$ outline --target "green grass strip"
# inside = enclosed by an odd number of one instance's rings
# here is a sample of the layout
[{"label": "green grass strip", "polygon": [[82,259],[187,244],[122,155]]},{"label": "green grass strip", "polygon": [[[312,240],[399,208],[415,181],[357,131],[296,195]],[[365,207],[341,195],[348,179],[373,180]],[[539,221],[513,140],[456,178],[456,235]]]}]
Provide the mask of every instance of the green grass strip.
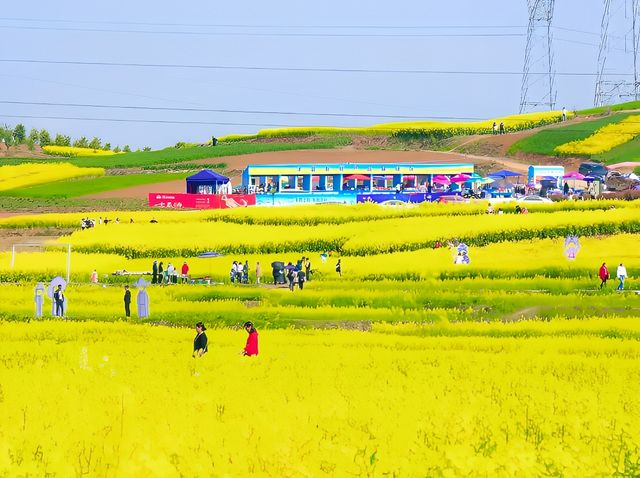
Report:
[{"label": "green grass strip", "polygon": [[176,180],[184,179],[188,173],[161,173],[157,174],[147,174],[108,176],[74,180],[68,181],[61,181],[25,188],[4,191],[0,192],[0,196],[17,197],[44,198],[70,198],[141,185],[159,183]]}]

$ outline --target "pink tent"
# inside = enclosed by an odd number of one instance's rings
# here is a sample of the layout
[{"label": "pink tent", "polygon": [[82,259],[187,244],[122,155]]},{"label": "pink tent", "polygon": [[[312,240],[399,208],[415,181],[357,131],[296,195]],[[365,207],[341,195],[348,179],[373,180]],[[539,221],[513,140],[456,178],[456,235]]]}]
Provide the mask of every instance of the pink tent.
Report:
[{"label": "pink tent", "polygon": [[367,175],[357,174],[351,174],[353,175],[344,176],[344,180],[368,180],[371,178]]},{"label": "pink tent", "polygon": [[563,176],[563,179],[567,179],[582,180],[586,177],[580,173],[576,171],[571,171],[573,172],[569,172]]},{"label": "pink tent", "polygon": [[472,178],[471,177],[470,175],[464,174],[456,174],[450,178],[450,181],[454,183],[462,183],[467,181]]},{"label": "pink tent", "polygon": [[441,184],[448,185],[452,182],[451,181],[447,176],[443,175],[437,175],[433,177],[432,182],[436,184]]}]

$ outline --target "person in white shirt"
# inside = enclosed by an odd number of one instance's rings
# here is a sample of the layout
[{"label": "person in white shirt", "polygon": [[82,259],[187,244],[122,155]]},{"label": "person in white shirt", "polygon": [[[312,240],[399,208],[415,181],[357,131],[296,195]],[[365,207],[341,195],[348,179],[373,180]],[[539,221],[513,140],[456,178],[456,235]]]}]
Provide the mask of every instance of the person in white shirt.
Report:
[{"label": "person in white shirt", "polygon": [[617,269],[616,275],[620,282],[617,288],[617,290],[623,290],[624,288],[624,283],[627,276],[627,272],[625,267],[621,262]]},{"label": "person in white shirt", "polygon": [[562,117],[561,119],[563,122],[566,121],[567,111],[565,107],[563,107],[562,110]]}]

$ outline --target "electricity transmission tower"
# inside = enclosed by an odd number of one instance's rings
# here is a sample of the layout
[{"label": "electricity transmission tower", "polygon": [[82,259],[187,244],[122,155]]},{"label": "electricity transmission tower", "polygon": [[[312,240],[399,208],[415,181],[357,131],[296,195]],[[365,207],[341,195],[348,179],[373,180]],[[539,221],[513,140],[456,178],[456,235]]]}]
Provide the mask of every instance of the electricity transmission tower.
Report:
[{"label": "electricity transmission tower", "polygon": [[[521,88],[520,113],[542,107],[547,107],[551,110],[555,109],[556,94],[554,89],[555,73],[553,64],[552,37],[551,27],[555,0],[527,0],[529,19]],[[539,72],[532,73],[532,69],[539,69]]]},{"label": "electricity transmission tower", "polygon": [[[595,87],[594,106],[600,106],[607,105],[617,101],[639,100],[640,96],[637,61],[640,33],[639,28],[640,0],[603,0],[603,14],[601,24],[601,34],[597,64],[597,74]],[[615,66],[622,67],[622,72],[607,68],[607,61],[617,60]],[[633,66],[633,82],[629,78],[629,68]],[[617,36],[609,32],[624,32]]]}]

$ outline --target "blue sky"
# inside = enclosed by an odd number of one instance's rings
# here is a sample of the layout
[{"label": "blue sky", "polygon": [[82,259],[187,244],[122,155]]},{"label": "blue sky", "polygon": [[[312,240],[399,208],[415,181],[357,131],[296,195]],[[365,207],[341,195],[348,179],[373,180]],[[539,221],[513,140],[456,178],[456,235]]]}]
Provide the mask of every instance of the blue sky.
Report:
[{"label": "blue sky", "polygon": [[[139,1],[84,2],[65,0],[57,2],[25,1],[0,16],[0,29],[5,40],[0,59],[51,60],[304,68],[490,71],[522,71],[527,17],[526,1],[481,2],[470,0],[443,2],[408,0],[375,3],[326,0],[322,3],[283,1],[189,2]],[[521,79],[519,75],[436,75],[420,74],[266,71],[44,64],[0,62],[0,100],[111,105],[379,115],[438,116],[481,118],[518,113]],[[381,118],[361,118],[171,111],[149,111],[6,104],[0,104],[0,121],[79,136],[96,136],[115,145],[163,147],[181,141],[206,141],[212,134],[251,133],[262,128],[261,124],[306,125],[365,125],[396,120]],[[555,3],[554,32],[555,69],[559,72],[596,72],[602,1],[572,0]],[[556,77],[558,107],[576,108],[589,107],[593,103],[594,77]],[[253,124],[248,126],[220,125],[124,123],[54,119],[15,119],[9,115],[79,117]],[[623,53],[624,41],[613,38],[608,71],[631,71],[630,55]],[[426,36],[435,34],[507,33],[515,36]],[[624,27],[612,20],[614,33],[624,35]],[[135,30],[135,33],[88,30]],[[452,28],[406,28],[429,26]],[[375,26],[404,28],[363,28]],[[210,25],[237,25],[218,28]],[[317,32],[326,36],[308,36]]]}]

